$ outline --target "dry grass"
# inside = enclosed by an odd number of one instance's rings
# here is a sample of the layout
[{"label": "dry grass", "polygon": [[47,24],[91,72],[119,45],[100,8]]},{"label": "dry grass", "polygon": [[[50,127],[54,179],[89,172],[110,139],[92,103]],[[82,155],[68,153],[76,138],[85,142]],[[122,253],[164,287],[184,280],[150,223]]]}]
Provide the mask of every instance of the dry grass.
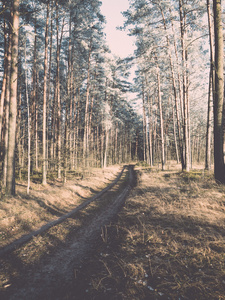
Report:
[{"label": "dry grass", "polygon": [[[103,228],[101,235],[96,242],[96,251],[94,255],[85,261],[84,265],[74,272],[75,281],[74,286],[66,291],[65,296],[60,299],[141,300],[161,299],[220,300],[225,299],[225,186],[216,184],[211,174],[198,167],[189,173],[181,173],[175,164],[171,163],[163,173],[159,169],[137,168],[137,185],[131,193],[124,207],[117,218],[109,225]],[[75,179],[68,182],[64,185],[56,181],[46,187],[33,183],[30,196],[26,196],[26,186],[17,186],[18,193],[16,197],[8,199],[3,197],[0,203],[0,243],[4,245],[30,231],[38,228],[50,220],[57,218],[71,209],[93,193],[109,183],[119,171],[119,167],[107,169],[104,174],[94,169],[90,176],[81,180]],[[59,226],[51,228],[46,235],[37,237],[14,254],[22,264],[30,265],[40,257],[48,252],[50,248],[55,249],[75,227],[84,224],[88,221],[89,215],[94,215],[98,209],[99,204],[95,203],[76,218],[68,220]],[[14,260],[13,264],[3,265],[8,274],[0,277],[0,289],[8,286],[12,276],[16,277],[20,269]]]},{"label": "dry grass", "polygon": [[0,205],[0,247],[4,246],[23,235],[39,228],[48,222],[58,218],[74,208],[83,201],[97,192],[102,189],[112,181],[119,172],[119,166],[107,168],[103,171],[100,169],[92,169],[88,176],[82,179],[74,177],[71,177],[65,185],[61,180],[51,180],[47,186],[42,186],[41,184],[32,182],[31,187],[30,194],[26,195],[26,182],[16,182],[18,183],[16,187],[17,193],[16,197],[8,198],[3,195],[1,196]]},{"label": "dry grass", "polygon": [[[20,184],[17,189],[17,196],[13,198],[2,198],[0,205],[1,212],[0,219],[0,246],[7,245],[24,235],[29,233],[34,230],[38,229],[50,221],[57,219],[62,215],[70,211],[76,207],[82,202],[108,185],[114,180],[121,170],[120,166],[110,167],[103,170],[99,169],[92,170],[88,177],[81,179],[72,178],[65,184],[57,180],[49,185],[44,187],[39,184],[32,184],[32,189],[29,196],[26,195],[26,189],[25,185]],[[113,200],[115,196],[123,185],[128,173],[126,171],[119,181],[107,195],[106,200],[99,198],[83,210],[79,212],[73,217],[68,218],[64,222],[33,238],[28,242],[23,245],[9,255],[0,258],[0,294],[8,289],[14,281],[18,281],[28,270],[36,269],[40,262],[51,257],[57,250],[61,248],[65,249],[68,241],[77,237],[80,228],[86,226],[109,202]]]},{"label": "dry grass", "polygon": [[93,258],[89,260],[77,276],[77,284],[73,289],[78,289],[82,299],[199,299],[225,299],[225,195],[225,187],[214,182],[212,174],[206,173],[201,169],[195,170],[189,173],[181,173],[174,169],[163,172],[139,168],[138,173],[138,184],[127,201],[116,222],[107,227],[107,239],[99,242],[98,254]]}]

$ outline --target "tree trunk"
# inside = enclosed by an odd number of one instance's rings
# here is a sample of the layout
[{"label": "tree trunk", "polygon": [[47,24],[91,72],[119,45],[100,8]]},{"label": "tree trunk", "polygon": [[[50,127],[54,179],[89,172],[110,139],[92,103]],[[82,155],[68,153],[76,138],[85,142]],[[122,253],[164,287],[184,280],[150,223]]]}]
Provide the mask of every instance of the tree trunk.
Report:
[{"label": "tree trunk", "polygon": [[47,7],[46,25],[45,34],[45,47],[44,66],[44,78],[43,97],[43,124],[42,141],[42,145],[43,149],[42,158],[43,162],[42,163],[42,184],[45,185],[47,184],[47,177],[46,158],[46,114],[47,116],[46,110],[47,90],[47,83],[48,63],[48,35],[49,15],[49,2],[48,0]]},{"label": "tree trunk", "polygon": [[13,7],[12,40],[12,60],[11,69],[10,92],[10,103],[9,112],[10,110],[9,119],[9,125],[8,138],[9,142],[7,154],[7,161],[8,159],[7,168],[6,194],[15,195],[15,159],[16,137],[16,129],[17,107],[17,91],[18,69],[18,44],[19,22],[19,0],[13,0]]},{"label": "tree trunk", "polygon": [[143,113],[143,154],[144,162],[146,162],[146,118],[144,104],[144,86],[142,86],[142,101],[143,105],[142,103],[143,109],[142,107]]},{"label": "tree trunk", "polygon": [[224,89],[223,66],[223,30],[222,26],[221,5],[221,0],[213,0],[214,22],[215,46],[215,80],[214,115],[214,171],[215,179],[221,182],[225,183],[224,165],[223,148],[223,103]]},{"label": "tree trunk", "polygon": [[36,110],[36,106],[37,82],[37,24],[36,7],[33,2],[33,10],[35,11],[34,16],[34,37],[33,56],[33,60],[32,79],[32,89],[30,102],[31,118],[31,169],[32,171],[35,166],[35,160],[36,154],[35,150],[36,150],[35,136],[36,130],[35,131],[36,126],[35,119]]},{"label": "tree trunk", "polygon": [[[0,101],[0,141],[1,143],[2,135],[2,130],[3,118],[4,104],[6,88],[7,77],[8,67],[8,58],[7,60],[8,55],[7,38],[6,21],[4,18],[4,73],[3,77],[1,94]],[[5,3],[3,6],[3,9],[5,9]]]},{"label": "tree trunk", "polygon": [[48,109],[47,116],[47,120],[49,120],[50,124],[48,134],[49,134],[48,145],[49,151],[47,151],[48,156],[47,154],[48,159],[47,170],[52,164],[48,162],[50,162],[54,160],[53,153],[54,153],[53,149],[54,141],[53,135],[54,137],[53,129],[54,131],[54,124],[55,120],[54,107],[55,103],[54,101],[54,97],[50,96],[52,92],[51,87],[51,78],[52,60],[52,56],[53,36],[53,4],[54,6],[53,1],[51,4],[51,17],[50,34],[49,57],[48,77],[47,80],[47,111]]},{"label": "tree trunk", "polygon": [[[146,135],[146,139],[148,139],[148,147],[149,165],[151,166],[153,165],[152,154],[152,97],[149,96],[149,92],[147,89],[147,104],[148,110],[149,128],[149,133],[150,134]],[[146,88],[148,87],[148,83],[147,76],[145,73],[145,80]]]},{"label": "tree trunk", "polygon": [[[161,158],[162,170],[166,169],[165,168],[165,150],[164,133],[164,126],[162,110],[162,106],[161,91],[161,82],[160,80],[159,67],[157,62],[157,76],[158,94],[158,104],[159,108],[160,124],[161,143]],[[157,61],[157,56],[156,58],[156,63]]]},{"label": "tree trunk", "polygon": [[89,102],[90,84],[90,62],[91,56],[92,40],[92,36],[90,40],[88,59],[88,63],[87,78],[86,98],[85,111],[85,116],[84,129],[83,148],[83,154],[84,164],[87,165],[88,152],[89,142],[89,135],[88,137],[89,129]]},{"label": "tree trunk", "polygon": [[[174,70],[170,48],[169,37],[167,32],[165,16],[161,6],[160,7],[160,8],[163,20],[165,33],[166,33],[167,44],[169,55],[170,65],[171,73],[171,77],[174,95],[175,105],[176,109],[177,125],[178,134],[179,148],[180,157],[181,159],[182,169],[184,168],[183,149],[183,145],[182,141],[180,125],[180,116],[178,106],[178,96],[175,78]],[[177,62],[178,64],[178,56],[177,52],[176,41],[174,37],[174,45]],[[175,146],[177,147],[177,146],[176,139],[176,131],[174,127]],[[179,78],[180,78],[179,71],[178,73],[178,81],[180,81]],[[177,161],[179,162],[179,157],[177,157]],[[173,23],[172,25],[172,30],[173,28]],[[181,96],[181,91],[180,93],[180,98]],[[176,147],[176,152],[177,150],[178,149]],[[174,109],[173,112],[174,114]]]},{"label": "tree trunk", "polygon": [[211,146],[212,126],[212,104],[211,97],[213,96],[214,92],[214,78],[213,63],[214,55],[213,46],[213,42],[211,14],[210,5],[209,0],[207,0],[207,4],[208,22],[209,33],[210,51],[210,68],[209,81],[208,102],[207,124],[206,141],[206,146],[205,165],[205,169],[210,171],[211,167]]},{"label": "tree trunk", "polygon": [[189,122],[188,117],[189,116],[188,111],[188,106],[187,85],[187,69],[186,65],[187,59],[187,50],[185,46],[185,17],[183,9],[183,4],[181,0],[179,0],[180,21],[181,41],[182,61],[182,71],[183,91],[183,113],[184,117],[183,124],[183,129],[184,149],[184,164],[183,169],[187,171],[189,171],[190,167],[190,159],[189,155],[190,155],[189,143],[189,139],[188,122]]},{"label": "tree trunk", "polygon": [[104,159],[104,168],[108,167],[107,166],[108,151],[109,135],[109,130],[106,126],[105,135],[105,144]]},{"label": "tree trunk", "polygon": [[146,117],[145,100],[144,83],[143,84],[143,94],[142,98],[143,106],[143,127],[144,143],[144,156],[146,161],[148,165],[150,165],[149,150],[149,143],[147,127]]},{"label": "tree trunk", "polygon": [[16,140],[18,151],[18,155],[19,173],[19,178],[21,181],[22,175],[22,171],[21,173],[22,165],[22,153],[21,136],[21,90],[19,90],[18,97],[18,108],[17,123]]},{"label": "tree trunk", "polygon": [[58,154],[57,152],[58,170],[58,178],[61,179],[61,143],[62,138],[61,125],[61,104],[60,85],[60,53],[62,41],[64,25],[64,18],[63,20],[61,32],[61,36],[59,38],[59,23],[58,8],[58,4],[56,1],[56,17],[57,45],[57,55],[56,60],[57,64],[56,81],[56,85],[57,105],[57,148]]},{"label": "tree trunk", "polygon": [[177,141],[176,132],[176,123],[175,118],[174,107],[172,107],[173,119],[173,125],[174,137],[174,141],[176,153],[176,158],[178,164],[180,162],[179,158],[179,154]]},{"label": "tree trunk", "polygon": [[27,194],[29,194],[30,186],[30,181],[31,163],[31,141],[30,124],[30,108],[29,101],[28,90],[27,73],[27,67],[26,50],[26,40],[27,38],[25,34],[25,46],[24,50],[25,64],[25,84],[26,94],[27,112],[27,125],[28,143],[28,163],[27,168],[28,166],[28,173],[27,190]]},{"label": "tree trunk", "polygon": [[148,95],[148,107],[149,123],[149,150],[150,164],[151,168],[153,165],[153,157],[152,140],[152,96],[151,99]]},{"label": "tree trunk", "polygon": [[72,12],[70,12],[69,25],[69,38],[68,57],[68,74],[67,91],[69,103],[68,102],[69,111],[68,130],[68,139],[67,144],[68,142],[69,156],[69,163],[70,165],[69,167],[71,170],[72,166],[72,161],[73,155],[72,157],[73,152],[72,141],[72,132],[73,116],[72,112],[73,106],[73,71],[72,52]]},{"label": "tree trunk", "polygon": [[[173,34],[173,38],[174,42],[173,42],[176,59],[177,71],[176,70],[177,76],[178,88],[179,94],[179,98],[176,100],[180,100],[179,101],[179,105],[178,104],[178,103],[176,104],[177,108],[180,105],[180,113],[179,115],[179,110],[177,109],[176,109],[178,113],[179,119],[181,119],[181,123],[179,120],[179,124],[183,123],[184,117],[183,113],[182,96],[182,82],[180,73],[179,68],[179,63],[178,54],[176,38],[175,29],[174,30],[173,20],[171,19],[172,30]],[[184,158],[185,157],[181,158],[182,168],[183,170]],[[183,150],[183,144],[182,147],[182,155],[184,155]],[[171,14],[171,9],[170,12]],[[181,133],[180,135],[181,138]],[[181,141],[182,143],[182,138]],[[181,132],[181,130],[179,131]]]},{"label": "tree trunk", "polygon": [[[38,171],[39,168],[39,149],[38,144],[39,146],[38,135],[38,88],[36,92],[35,105],[35,166]],[[37,72],[37,88],[39,84],[39,77]]]},{"label": "tree trunk", "polygon": [[[7,73],[6,82],[5,101],[4,105],[5,113],[4,138],[3,136],[4,146],[4,156],[3,175],[3,186],[6,187],[7,183],[7,172],[8,166],[7,168],[8,162],[8,142],[9,134],[8,136],[9,124],[9,114],[10,94],[10,85],[11,77],[12,49],[12,30],[11,25],[9,29],[7,56],[7,68],[6,75]],[[11,8],[10,17],[11,23],[13,19],[13,8]]]}]

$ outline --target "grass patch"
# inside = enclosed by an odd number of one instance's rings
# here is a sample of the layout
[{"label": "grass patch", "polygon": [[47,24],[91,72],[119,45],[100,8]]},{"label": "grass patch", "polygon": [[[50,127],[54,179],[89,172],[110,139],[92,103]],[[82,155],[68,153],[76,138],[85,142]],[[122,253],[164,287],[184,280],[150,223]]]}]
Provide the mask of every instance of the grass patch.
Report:
[{"label": "grass patch", "polygon": [[103,229],[102,237],[97,242],[97,250],[95,256],[86,261],[83,267],[77,271],[76,280],[72,292],[66,293],[67,300],[75,292],[83,299],[192,299],[225,299],[224,293],[225,289],[225,226],[224,222],[225,212],[225,187],[216,184],[211,174],[203,174],[202,170],[197,170],[190,173],[185,173],[181,176],[176,172],[167,170],[166,177],[164,172],[156,172],[148,173],[139,168],[138,173],[138,185],[133,191],[124,208],[115,222]]},{"label": "grass patch", "polygon": [[[103,170],[99,169],[93,169],[91,177],[86,177],[82,179],[74,179],[64,184],[58,180],[51,184],[46,186],[32,183],[32,187],[29,197],[26,193],[26,187],[23,183],[19,185],[17,191],[17,196],[12,198],[5,198],[5,201],[0,202],[0,243],[1,247],[9,244],[21,236],[37,229],[41,227],[50,221],[57,219],[64,214],[70,211],[80,204],[89,197],[93,195],[111,183],[122,169],[118,167],[107,168]],[[108,192],[106,198],[100,198],[92,203],[73,217],[69,218],[62,223],[49,229],[48,231],[35,237],[7,257],[0,258],[0,292],[5,291],[5,287],[10,286],[11,282],[21,276],[22,272],[27,272],[26,270],[39,264],[41,260],[51,256],[59,247],[65,247],[66,243],[79,234],[78,229],[85,226],[105,207],[115,199],[115,197],[123,187],[127,179],[127,171],[125,171],[118,183],[113,187],[112,191]]]},{"label": "grass patch", "polygon": [[88,176],[82,179],[75,177],[73,173],[69,174],[67,184],[63,183],[63,180],[55,180],[50,181],[50,176],[47,187],[39,183],[40,174],[37,172],[33,175],[37,177],[37,181],[32,181],[30,193],[28,196],[26,190],[26,181],[17,181],[16,191],[17,195],[14,197],[7,197],[3,195],[0,204],[0,247],[3,247],[21,236],[39,228],[48,222],[61,216],[74,208],[87,198],[93,195],[111,183],[119,172],[119,166],[103,170],[99,169],[92,169],[89,178]]},{"label": "grass patch", "polygon": [[[225,186],[215,183],[212,174],[201,169],[195,170],[188,173],[181,173],[171,165],[164,173],[157,168],[138,167],[136,171],[137,177],[137,185],[132,191],[124,207],[116,218],[108,225],[102,228],[101,235],[96,239],[95,250],[91,257],[86,258],[82,266],[74,270],[74,282],[67,290],[62,291],[62,295],[57,295],[60,299],[137,300],[163,299],[220,300],[224,299],[225,283]],[[40,184],[32,183],[31,195],[27,196],[25,183],[21,182],[17,187],[18,195],[13,198],[5,198],[0,204],[0,239],[1,245],[5,245],[16,238],[69,211],[89,196],[109,183],[118,173],[119,168],[109,169],[103,172],[93,169],[90,175],[82,179],[75,178],[65,184],[61,181],[54,181],[45,188]],[[58,226],[51,228],[46,234],[36,237],[22,248],[14,253],[14,261],[1,261],[3,270],[0,274],[0,289],[4,290],[10,283],[10,278],[17,276],[24,265],[29,267],[36,264],[39,260],[58,247],[63,245],[77,227],[86,225],[107,202],[112,202],[116,193],[116,187],[104,202],[97,201],[83,211],[75,218],[71,218]],[[126,180],[126,173],[121,180]]]}]

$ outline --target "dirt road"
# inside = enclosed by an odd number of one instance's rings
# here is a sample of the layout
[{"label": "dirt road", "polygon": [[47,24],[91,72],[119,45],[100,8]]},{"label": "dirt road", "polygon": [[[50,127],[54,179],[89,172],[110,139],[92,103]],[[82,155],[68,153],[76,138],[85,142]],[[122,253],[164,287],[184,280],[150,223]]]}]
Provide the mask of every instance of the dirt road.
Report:
[{"label": "dirt road", "polygon": [[[100,203],[104,201],[104,205],[100,205],[97,214],[91,215],[87,224],[74,231],[69,240],[50,253],[43,256],[38,265],[22,265],[21,264],[19,274],[14,275],[8,287],[5,291],[0,291],[0,299],[62,299],[62,296],[65,290],[68,290],[72,286],[76,276],[76,269],[79,269],[86,257],[91,254],[95,247],[95,243],[96,239],[101,233],[102,228],[117,214],[124,202],[127,195],[132,187],[134,179],[134,175],[133,166],[129,166],[124,172],[128,174],[122,179],[116,180],[116,186],[112,187],[94,200]],[[4,268],[5,262],[14,261],[19,264],[13,252],[7,255],[5,253],[4,256],[0,261],[3,268]],[[108,197],[111,201],[106,201]],[[77,295],[77,299],[79,299],[79,295]]]}]

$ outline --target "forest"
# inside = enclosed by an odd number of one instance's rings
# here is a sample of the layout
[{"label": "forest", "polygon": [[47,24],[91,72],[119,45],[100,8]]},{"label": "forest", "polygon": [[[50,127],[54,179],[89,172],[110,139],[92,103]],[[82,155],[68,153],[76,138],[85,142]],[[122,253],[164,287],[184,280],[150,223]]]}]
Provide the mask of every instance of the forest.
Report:
[{"label": "forest", "polygon": [[[0,120],[1,187],[8,194],[15,195],[15,182],[17,178],[27,177],[29,194],[30,179],[33,174],[41,173],[42,185],[46,185],[48,176],[52,175],[66,181],[68,172],[76,170],[82,173],[92,167],[104,168],[109,165],[128,163],[132,161],[144,161],[149,167],[159,163],[163,171],[168,160],[175,160],[181,164],[182,170],[189,171],[192,167],[193,162],[202,162],[208,170],[214,163],[215,179],[224,182],[223,138],[223,37],[221,1],[195,0],[165,0],[155,1],[129,0],[130,8],[123,13],[126,20],[121,30],[127,29],[130,35],[135,37],[136,49],[133,56],[122,59],[113,55],[107,45],[103,29],[106,21],[101,12],[101,1],[95,0],[31,0],[1,1],[1,19],[0,60],[1,80]],[[129,82],[129,71],[135,64],[136,68],[134,83]],[[136,100],[129,101],[128,92],[136,92]]]},{"label": "forest", "polygon": [[102,2],[97,0],[0,0],[0,229],[0,299],[67,300],[225,300],[225,230],[224,215],[225,211],[224,120],[224,6],[220,0],[129,0],[129,8],[123,12],[124,23],[118,25],[118,30],[126,32],[136,41],[134,53],[126,57],[118,57],[110,50],[105,33],[106,19],[101,10]]}]

